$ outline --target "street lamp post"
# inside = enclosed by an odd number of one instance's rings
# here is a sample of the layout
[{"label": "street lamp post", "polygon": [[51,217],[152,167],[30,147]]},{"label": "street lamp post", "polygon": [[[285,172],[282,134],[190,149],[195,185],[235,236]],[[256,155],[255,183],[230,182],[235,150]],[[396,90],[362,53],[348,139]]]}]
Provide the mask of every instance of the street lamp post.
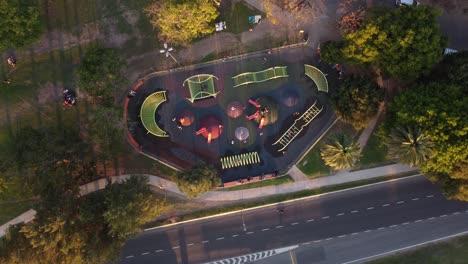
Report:
[{"label": "street lamp post", "polygon": [[165,53],[166,57],[169,57],[170,56],[178,65],[179,63],[170,52],[173,51],[173,48],[168,46],[168,44],[166,43],[162,44],[164,45],[164,49],[162,49],[161,48],[160,53]]}]

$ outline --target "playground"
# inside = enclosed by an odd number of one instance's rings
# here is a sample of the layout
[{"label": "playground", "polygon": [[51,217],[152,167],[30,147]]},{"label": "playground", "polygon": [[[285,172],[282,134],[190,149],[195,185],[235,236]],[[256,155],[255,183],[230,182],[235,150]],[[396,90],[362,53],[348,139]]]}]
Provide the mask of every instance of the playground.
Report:
[{"label": "playground", "polygon": [[314,50],[303,46],[293,48],[282,48],[223,60],[197,67],[179,69],[164,73],[159,73],[147,76],[132,88],[132,96],[126,103],[126,115],[130,141],[142,152],[181,169],[189,168],[192,164],[201,161],[214,165],[218,170],[224,182],[285,173],[325,131],[335,119],[329,100],[329,89],[337,79],[336,74],[328,64],[319,62]]}]

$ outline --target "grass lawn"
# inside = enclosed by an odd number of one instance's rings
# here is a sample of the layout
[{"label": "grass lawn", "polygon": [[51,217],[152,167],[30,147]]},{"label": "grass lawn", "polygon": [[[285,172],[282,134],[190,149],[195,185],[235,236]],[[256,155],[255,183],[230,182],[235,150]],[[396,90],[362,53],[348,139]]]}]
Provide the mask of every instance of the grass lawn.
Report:
[{"label": "grass lawn", "polygon": [[275,186],[293,182],[295,181],[288,175],[284,175],[286,176],[277,177],[272,179],[258,181],[256,182],[249,183],[238,185],[231,187],[220,189],[222,191],[234,191],[248,189],[263,187],[268,186]]},{"label": "grass lawn", "polygon": [[[358,163],[354,166],[353,170],[367,169],[370,168],[392,164],[397,161],[391,159],[387,156],[388,150],[384,143],[382,139],[378,134],[379,128],[378,124],[374,130],[366,145],[361,153],[362,155]],[[383,121],[379,119],[379,123]]]},{"label": "grass lawn", "polygon": [[34,204],[34,200],[32,200],[31,194],[21,188],[21,183],[17,181],[7,182],[6,190],[0,193],[0,225],[1,225],[11,220],[20,215],[26,211],[32,208]]},{"label": "grass lawn", "polygon": [[310,178],[314,178],[324,176],[330,174],[330,168],[325,165],[320,155],[320,148],[323,143],[332,135],[336,133],[344,133],[351,136],[356,140],[358,132],[350,125],[340,121],[338,121],[317,144],[297,163],[299,169],[303,172]]},{"label": "grass lawn", "polygon": [[232,2],[227,1],[225,10],[222,10],[220,16],[217,20],[226,22],[226,27],[227,27],[226,31],[234,33],[240,33],[248,30],[255,25],[249,24],[249,16],[262,15],[260,16],[265,17],[265,14],[258,10],[248,5],[243,1],[237,2],[232,1]]},{"label": "grass lawn", "polygon": [[467,263],[468,257],[468,236],[464,236],[462,237],[456,238],[446,241],[426,246],[407,252],[400,253],[394,256],[383,258],[369,263],[374,264],[411,264],[415,263],[436,264],[446,264],[444,263],[458,264]]}]

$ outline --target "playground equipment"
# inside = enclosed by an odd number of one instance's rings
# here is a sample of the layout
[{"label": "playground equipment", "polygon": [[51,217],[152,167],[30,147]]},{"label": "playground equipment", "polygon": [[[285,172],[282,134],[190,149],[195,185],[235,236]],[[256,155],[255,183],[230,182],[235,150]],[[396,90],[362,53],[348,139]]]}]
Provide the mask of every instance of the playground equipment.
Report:
[{"label": "playground equipment", "polygon": [[306,75],[313,80],[316,85],[318,89],[318,91],[327,92],[328,94],[328,82],[324,73],[317,68],[313,66],[306,64],[305,65],[305,75]]},{"label": "playground equipment", "polygon": [[183,87],[187,82],[190,94],[190,98],[186,98],[192,103],[194,103],[194,101],[211,97],[216,97],[219,92],[215,91],[214,79],[219,80],[216,76],[209,74],[198,74],[186,79],[183,83]]},{"label": "playground equipment", "polygon": [[263,82],[265,81],[283,77],[288,77],[287,70],[287,66],[278,66],[280,67],[275,67],[267,69],[262,71],[256,72],[248,72],[240,74],[236,76],[232,77],[234,82],[234,87],[239,87],[237,86],[245,85],[251,83],[256,83]]},{"label": "playground equipment", "polygon": [[210,144],[212,140],[218,138],[222,133],[224,128],[220,119],[217,117],[213,115],[207,115],[200,121],[201,127],[195,134],[198,135],[196,136],[201,135],[207,139],[207,143]]},{"label": "playground equipment", "polygon": [[235,155],[223,157],[220,159],[222,169],[226,169],[243,166],[260,163],[261,161],[259,154],[256,152],[251,152],[247,153]]},{"label": "playground equipment", "polygon": [[310,107],[298,118],[294,122],[290,127],[273,145],[280,144],[281,148],[277,151],[282,151],[300,134],[305,127],[309,125],[312,120],[323,110],[323,105],[321,109],[316,106],[317,101],[315,101],[313,105]]},{"label": "playground equipment", "polygon": [[147,133],[150,133],[158,137],[169,137],[168,133],[160,128],[156,122],[156,111],[160,104],[166,101],[166,91],[160,91],[152,94],[145,99],[141,107],[140,113],[140,117],[143,125],[147,131]]}]

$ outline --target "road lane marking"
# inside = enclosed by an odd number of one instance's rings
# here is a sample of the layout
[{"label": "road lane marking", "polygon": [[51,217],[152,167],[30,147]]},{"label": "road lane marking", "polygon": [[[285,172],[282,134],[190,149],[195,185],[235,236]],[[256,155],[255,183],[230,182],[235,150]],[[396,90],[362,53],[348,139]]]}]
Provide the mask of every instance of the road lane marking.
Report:
[{"label": "road lane marking", "polygon": [[150,253],[148,252],[143,252],[145,253],[141,253],[141,255],[148,255]]},{"label": "road lane marking", "polygon": [[367,210],[373,210],[375,208],[373,207],[368,207]]},{"label": "road lane marking", "polygon": [[346,236],[347,235],[340,235],[342,236],[338,236],[338,238],[342,238]]},{"label": "road lane marking", "polygon": [[423,220],[419,219],[413,222],[417,223],[422,221]]},{"label": "road lane marking", "polygon": [[363,231],[366,233],[373,231],[371,230],[365,230],[367,231]]},{"label": "road lane marking", "polygon": [[390,228],[396,227],[398,225],[391,225]]},{"label": "road lane marking", "polygon": [[355,213],[360,212],[358,210],[355,210],[351,211],[351,213]]},{"label": "road lane marking", "polygon": [[155,251],[157,253],[165,251],[161,249],[160,249]]},{"label": "road lane marking", "polygon": [[331,237],[326,239],[324,240],[327,241],[334,239]]},{"label": "road lane marking", "polygon": [[306,242],[302,243],[302,245],[307,245],[311,243],[309,242]]},{"label": "road lane marking", "polygon": [[265,229],[260,230],[262,231],[267,231],[271,229],[269,228],[265,228]]},{"label": "road lane marking", "polygon": [[278,225],[280,226],[276,226],[276,228],[282,228],[284,226],[282,225]]},{"label": "road lane marking", "polygon": [[[315,220],[313,219],[309,219],[305,222],[313,222]],[[468,213],[468,210],[467,211]]]},{"label": "road lane marking", "polygon": [[330,216],[326,216],[322,217],[322,219],[328,219],[329,217]]},{"label": "road lane marking", "polygon": [[415,201],[419,200],[419,198],[414,198],[411,200]]},{"label": "road lane marking", "polygon": [[352,233],[351,236],[357,235],[359,233]]},{"label": "road lane marking", "polygon": [[451,214],[456,215],[460,214],[460,212],[459,212],[455,212]]},{"label": "road lane marking", "polygon": [[386,228],[385,227],[382,227],[378,228],[378,230],[382,230]]},{"label": "road lane marking", "polygon": [[132,255],[128,255],[130,256],[126,256],[126,258],[133,258],[135,256]]},{"label": "road lane marking", "polygon": [[[205,240],[201,242],[204,243],[202,244],[207,243],[209,242],[209,240]],[[235,237],[239,235],[234,235],[231,237]]]},{"label": "road lane marking", "polygon": [[428,220],[432,220],[436,218],[434,217],[429,217]]},{"label": "road lane marking", "polygon": [[315,240],[314,243],[318,243],[322,241],[320,240]]},{"label": "road lane marking", "polygon": [[187,246],[193,246],[195,244],[193,243],[189,243],[191,244],[187,244]]},{"label": "road lane marking", "polygon": [[173,247],[171,248],[173,249],[177,249],[181,246],[175,246]]},{"label": "road lane marking", "polygon": [[401,201],[397,202],[397,204],[401,204],[406,202],[404,201]]},{"label": "road lane marking", "polygon": [[389,204],[386,204],[382,205],[382,207],[386,207],[391,205]]},{"label": "road lane marking", "polygon": [[409,223],[410,222],[406,222],[401,225],[408,225]]},{"label": "road lane marking", "polygon": [[440,216],[442,219],[442,217],[446,217],[448,215],[445,214]]},{"label": "road lane marking", "polygon": [[296,225],[300,223],[297,222],[293,222],[295,223],[291,223],[291,225]]},{"label": "road lane marking", "polygon": [[255,233],[252,231],[248,232],[245,234],[249,235]]},{"label": "road lane marking", "polygon": [[344,214],[345,213],[341,213],[337,214],[337,216],[343,216]]},{"label": "road lane marking", "polygon": [[426,198],[430,198],[434,197],[434,195],[427,195]]}]

